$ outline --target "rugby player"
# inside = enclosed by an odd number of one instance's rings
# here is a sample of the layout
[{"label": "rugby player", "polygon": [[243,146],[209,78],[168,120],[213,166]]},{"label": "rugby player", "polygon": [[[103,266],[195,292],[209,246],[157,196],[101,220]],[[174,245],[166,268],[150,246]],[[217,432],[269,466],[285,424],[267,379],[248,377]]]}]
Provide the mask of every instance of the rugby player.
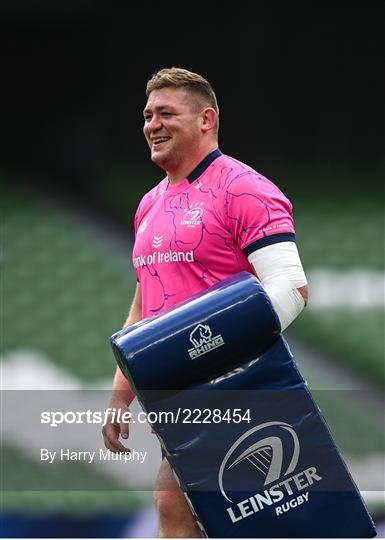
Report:
[{"label": "rugby player", "polygon": [[[184,69],[172,67],[160,70],[148,81],[146,89],[147,101],[144,110],[144,134],[150,148],[151,160],[166,172],[165,178],[142,198],[135,216],[135,238],[133,261],[138,281],[134,298],[124,327],[154,315],[232,275],[242,271],[254,272],[268,294],[277,313],[283,330],[294,320],[306,305],[308,294],[307,283],[296,245],[292,209],[292,205],[276,185],[247,165],[221,152],[218,147],[219,110],[215,94],[209,82],[200,75]],[[154,499],[159,518],[159,537],[202,537],[201,532],[173,475],[168,460],[164,458],[157,478]],[[126,411],[135,395],[118,367],[114,379],[111,406]],[[128,439],[128,424],[111,422],[102,429],[106,447],[115,452],[127,451],[119,438]]]}]

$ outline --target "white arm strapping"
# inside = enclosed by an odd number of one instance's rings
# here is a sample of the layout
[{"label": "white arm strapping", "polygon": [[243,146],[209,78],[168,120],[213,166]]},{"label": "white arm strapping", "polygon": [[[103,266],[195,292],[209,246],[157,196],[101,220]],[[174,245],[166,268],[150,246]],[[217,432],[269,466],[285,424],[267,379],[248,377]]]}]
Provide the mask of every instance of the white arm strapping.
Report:
[{"label": "white arm strapping", "polygon": [[304,308],[305,304],[304,300],[298,288],[305,286],[307,283],[306,277],[299,256],[296,244],[293,242],[280,242],[257,250],[249,255],[248,259],[255,269],[257,276],[268,295],[276,311],[281,323],[281,327],[282,331],[288,327]]}]

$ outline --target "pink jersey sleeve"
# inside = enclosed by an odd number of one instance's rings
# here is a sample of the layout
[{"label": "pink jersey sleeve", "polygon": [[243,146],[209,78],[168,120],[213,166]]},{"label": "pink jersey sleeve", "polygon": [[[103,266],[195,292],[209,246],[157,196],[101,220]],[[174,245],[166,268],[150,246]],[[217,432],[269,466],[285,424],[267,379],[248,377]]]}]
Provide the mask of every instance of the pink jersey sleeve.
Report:
[{"label": "pink jersey sleeve", "polygon": [[139,204],[134,217],[134,232],[136,237],[138,232],[142,232],[146,229],[148,220],[147,215],[153,201],[164,181],[162,182],[143,196]]},{"label": "pink jersey sleeve", "polygon": [[144,226],[143,220],[146,212],[146,208],[148,204],[149,196],[149,192],[142,197],[142,198],[137,208],[134,218],[134,226],[135,238],[141,225]]},{"label": "pink jersey sleeve", "polygon": [[294,227],[291,203],[278,188],[275,184],[259,174],[252,172],[246,172],[237,176],[229,183],[226,196],[226,203],[228,224],[233,233],[236,242],[247,255],[255,250],[270,244],[282,241],[294,241]]}]

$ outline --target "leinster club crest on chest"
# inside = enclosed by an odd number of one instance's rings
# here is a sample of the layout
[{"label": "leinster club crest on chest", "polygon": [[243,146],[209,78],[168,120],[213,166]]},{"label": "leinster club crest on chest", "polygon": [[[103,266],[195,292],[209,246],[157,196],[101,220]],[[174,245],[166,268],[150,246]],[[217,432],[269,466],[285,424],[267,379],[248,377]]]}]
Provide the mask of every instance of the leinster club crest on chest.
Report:
[{"label": "leinster club crest on chest", "polygon": [[190,227],[194,227],[202,225],[202,218],[204,209],[203,208],[203,203],[196,203],[185,210],[183,218],[182,216],[181,224]]}]

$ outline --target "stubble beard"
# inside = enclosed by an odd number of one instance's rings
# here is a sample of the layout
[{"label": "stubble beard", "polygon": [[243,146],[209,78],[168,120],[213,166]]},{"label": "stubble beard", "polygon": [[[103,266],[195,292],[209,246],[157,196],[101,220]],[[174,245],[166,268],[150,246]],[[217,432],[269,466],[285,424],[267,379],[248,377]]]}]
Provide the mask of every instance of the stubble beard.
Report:
[{"label": "stubble beard", "polygon": [[168,151],[158,153],[156,152],[153,154],[151,151],[151,159],[153,162],[155,164],[165,171],[169,170],[171,165],[176,161],[175,158],[175,151],[174,153],[172,149],[166,150]]}]

